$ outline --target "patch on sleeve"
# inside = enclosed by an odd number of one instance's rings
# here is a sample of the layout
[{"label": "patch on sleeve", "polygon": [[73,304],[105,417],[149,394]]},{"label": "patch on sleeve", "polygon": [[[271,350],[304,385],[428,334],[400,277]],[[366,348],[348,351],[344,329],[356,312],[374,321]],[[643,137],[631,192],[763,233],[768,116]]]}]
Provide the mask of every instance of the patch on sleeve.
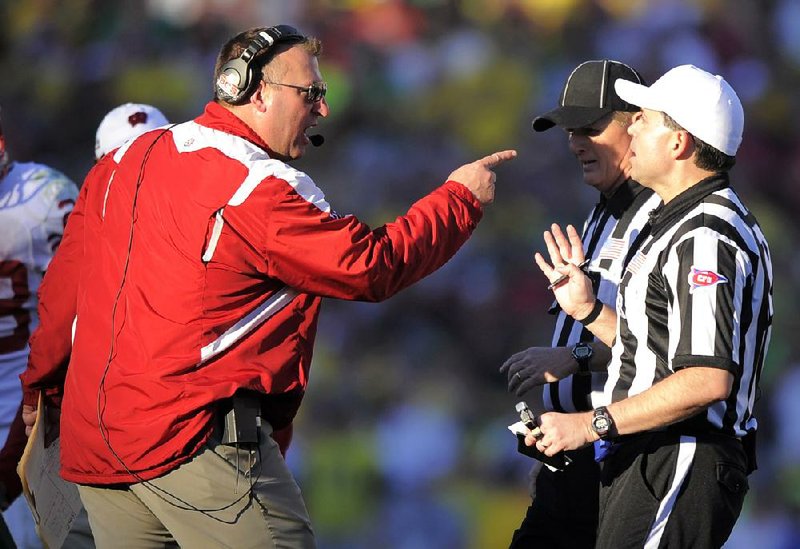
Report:
[{"label": "patch on sleeve", "polygon": [[692,266],[688,275],[689,292],[692,293],[696,290],[703,288],[716,286],[716,285],[728,282],[727,278],[711,270],[698,269],[694,266]]}]

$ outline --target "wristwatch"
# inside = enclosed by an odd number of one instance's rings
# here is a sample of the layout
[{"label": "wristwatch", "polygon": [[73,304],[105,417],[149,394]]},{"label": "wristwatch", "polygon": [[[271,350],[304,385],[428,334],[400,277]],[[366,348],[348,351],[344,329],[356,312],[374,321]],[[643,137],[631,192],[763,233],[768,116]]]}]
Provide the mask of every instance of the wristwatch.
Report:
[{"label": "wristwatch", "polygon": [[583,342],[579,342],[574,345],[571,352],[572,356],[577,362],[579,367],[578,374],[589,374],[590,372],[589,366],[590,360],[593,354],[593,350],[591,346]]},{"label": "wristwatch", "polygon": [[598,434],[599,438],[606,440],[612,438],[615,432],[613,419],[604,405],[595,409],[594,408],[593,417],[591,421],[591,427],[594,432]]}]

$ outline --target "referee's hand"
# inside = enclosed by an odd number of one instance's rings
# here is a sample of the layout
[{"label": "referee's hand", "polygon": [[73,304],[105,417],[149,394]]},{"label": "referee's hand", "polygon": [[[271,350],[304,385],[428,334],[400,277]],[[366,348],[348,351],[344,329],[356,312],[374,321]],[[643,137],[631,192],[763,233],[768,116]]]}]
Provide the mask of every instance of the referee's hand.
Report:
[{"label": "referee's hand", "polygon": [[537,449],[548,456],[552,456],[562,451],[569,450],[575,450],[594,442],[598,437],[591,429],[592,412],[566,413],[549,412],[539,416],[539,433],[530,432],[526,435],[525,444],[529,446],[536,445]]},{"label": "referee's hand", "polygon": [[508,358],[500,368],[500,372],[507,376],[509,392],[521,397],[531,390],[538,386],[557,381],[577,372],[577,364],[569,348],[565,347],[532,347],[515,354]]},{"label": "referee's hand", "polygon": [[595,302],[595,297],[591,280],[578,266],[583,264],[585,257],[581,240],[577,230],[571,225],[567,225],[566,235],[559,225],[553,223],[550,231],[544,231],[544,239],[550,259],[549,263],[540,252],[535,254],[535,261],[550,283],[548,288],[552,290],[556,299],[564,312],[574,318],[583,318],[591,312]]}]

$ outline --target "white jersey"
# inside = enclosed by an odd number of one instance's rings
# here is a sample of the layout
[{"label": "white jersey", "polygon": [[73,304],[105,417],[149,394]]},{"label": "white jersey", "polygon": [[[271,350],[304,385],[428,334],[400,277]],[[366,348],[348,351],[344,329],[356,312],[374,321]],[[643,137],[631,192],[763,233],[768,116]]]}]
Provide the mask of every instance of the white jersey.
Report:
[{"label": "white jersey", "polygon": [[[67,217],[74,205],[78,191],[76,185],[62,173],[41,164],[12,162],[6,176],[0,180],[0,369],[0,383],[4,386],[11,379],[18,386],[18,376],[26,366],[28,338],[37,324],[36,293],[45,271],[62,236]],[[6,423],[8,416],[0,409],[0,424]],[[5,391],[2,392],[0,401],[5,401]],[[16,411],[18,400],[11,415]]]},{"label": "white jersey", "polygon": [[[4,444],[22,398],[19,376],[26,367],[28,352],[28,338],[38,323],[37,308],[37,290],[54,252],[61,240],[67,218],[77,199],[78,190],[75,184],[63,174],[46,166],[34,163],[11,163],[5,177],[0,178],[0,447]],[[3,515],[17,546],[26,549],[41,548],[29,510],[23,498],[17,498]]]}]

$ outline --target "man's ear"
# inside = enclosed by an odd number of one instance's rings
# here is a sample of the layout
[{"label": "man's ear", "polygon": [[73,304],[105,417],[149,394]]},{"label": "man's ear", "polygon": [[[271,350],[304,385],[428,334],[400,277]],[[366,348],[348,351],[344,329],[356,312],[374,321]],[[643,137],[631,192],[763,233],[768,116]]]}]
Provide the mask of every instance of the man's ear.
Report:
[{"label": "man's ear", "polygon": [[671,143],[671,148],[673,155],[676,159],[688,159],[693,155],[696,147],[695,141],[692,135],[687,130],[677,130],[673,132],[673,137]]},{"label": "man's ear", "polygon": [[266,83],[262,79],[259,83],[256,89],[251,96],[249,102],[260,112],[266,112],[272,104],[272,95],[271,90]]}]

